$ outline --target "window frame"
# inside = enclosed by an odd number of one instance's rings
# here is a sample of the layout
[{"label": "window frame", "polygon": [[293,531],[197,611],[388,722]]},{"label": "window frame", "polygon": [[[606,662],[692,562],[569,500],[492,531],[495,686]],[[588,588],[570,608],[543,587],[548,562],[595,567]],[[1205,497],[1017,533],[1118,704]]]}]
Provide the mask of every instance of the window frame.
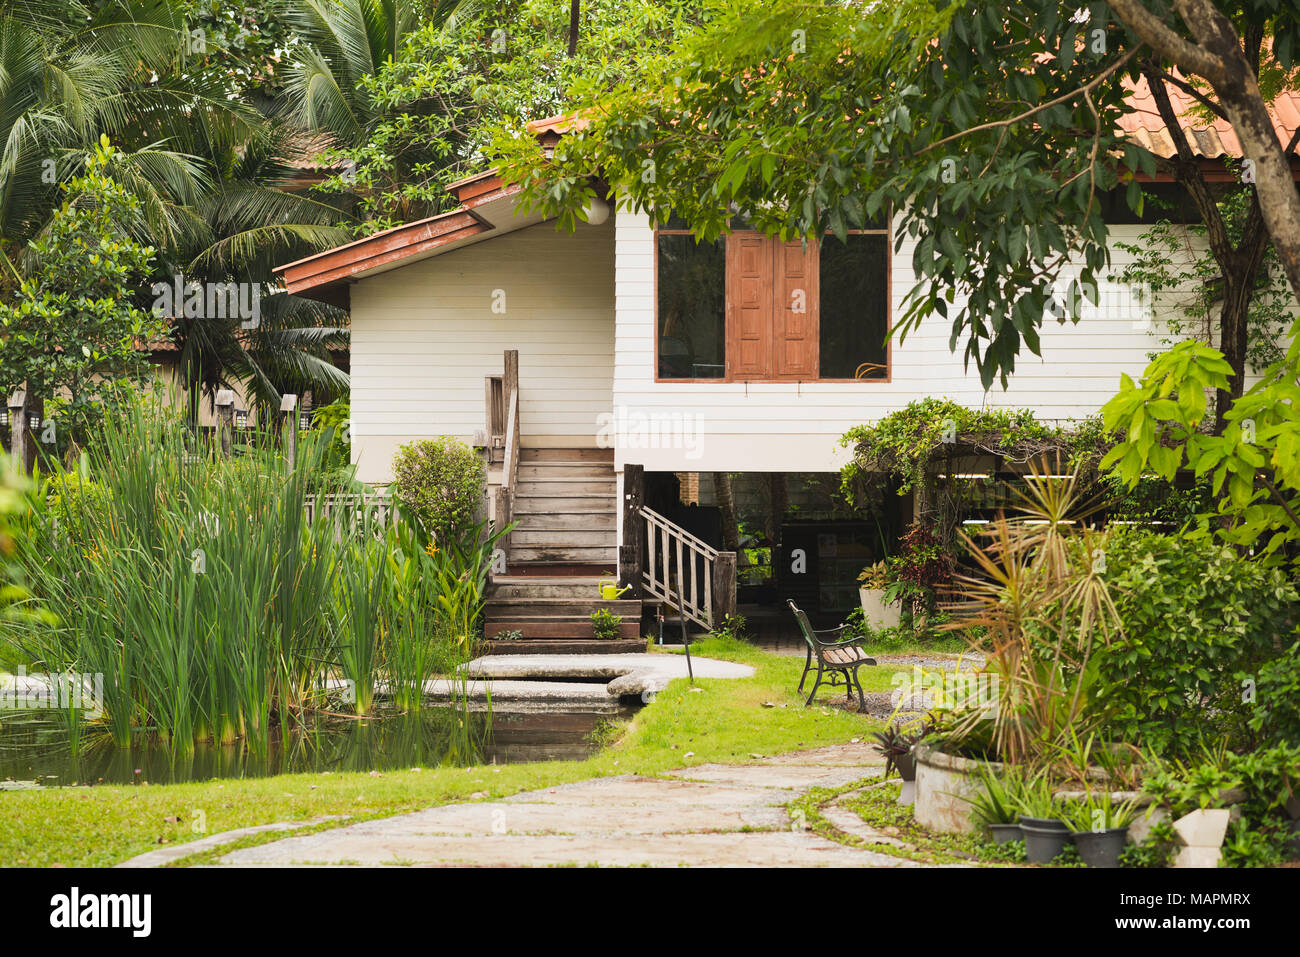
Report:
[{"label": "window frame", "polygon": [[[652,230],[654,241],[652,296],[654,307],[654,333],[652,341],[653,382],[666,384],[679,383],[711,384],[724,383],[767,384],[840,383],[887,384],[892,383],[893,363],[893,345],[891,333],[893,326],[893,279],[892,272],[894,252],[889,224],[881,228],[848,230],[848,235],[883,235],[885,239],[885,285],[886,374],[882,377],[866,378],[822,378],[802,379],[791,377],[734,377],[729,372],[720,377],[704,378],[664,378],[660,376],[659,357],[660,324],[659,319],[659,235],[678,235],[695,236],[692,230],[681,228],[656,228]],[[724,238],[733,235],[754,235],[772,239],[755,230],[733,230],[723,234]],[[724,326],[724,351],[728,344]],[[820,247],[818,253],[818,269],[820,269]],[[818,364],[820,369],[820,345],[819,341]],[[820,323],[820,289],[818,306]],[[724,302],[726,281],[724,274]]]}]

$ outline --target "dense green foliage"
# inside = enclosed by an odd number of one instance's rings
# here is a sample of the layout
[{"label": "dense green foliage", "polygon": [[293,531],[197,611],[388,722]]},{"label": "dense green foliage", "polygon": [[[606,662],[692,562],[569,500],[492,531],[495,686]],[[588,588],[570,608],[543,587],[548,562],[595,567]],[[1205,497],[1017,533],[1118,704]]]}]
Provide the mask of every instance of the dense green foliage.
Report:
[{"label": "dense green foliage", "polygon": [[1270,367],[1263,379],[1238,399],[1226,413],[1226,428],[1211,436],[1200,429],[1207,410],[1206,390],[1227,388],[1231,368],[1218,351],[1192,340],[1181,342],[1152,361],[1138,382],[1123,374],[1121,390],[1103,409],[1106,427],[1120,432],[1123,438],[1101,461],[1125,486],[1134,487],[1150,472],[1170,482],[1180,470],[1189,470],[1207,482],[1215,507],[1200,516],[1201,531],[1217,535],[1228,544],[1254,549],[1258,560],[1280,562],[1294,555],[1300,540],[1300,522],[1293,501],[1300,489],[1300,386],[1296,385],[1296,370],[1300,368],[1300,346],[1293,326],[1286,358]]},{"label": "dense green foliage", "polygon": [[1300,602],[1295,586],[1278,571],[1241,558],[1232,550],[1209,541],[1142,533],[1112,535],[1105,550],[1106,578],[1124,627],[1099,654],[1098,702],[1109,711],[1108,724],[1115,738],[1162,754],[1185,756],[1200,748],[1202,742],[1223,739],[1238,745],[1255,741],[1249,722],[1256,711],[1256,696],[1239,676],[1252,673],[1282,653],[1277,641],[1295,628]]},{"label": "dense green foliage", "polygon": [[486,480],[486,469],[482,458],[466,444],[450,436],[441,436],[436,439],[408,443],[400,448],[393,462],[394,486],[398,500],[434,534],[439,543],[456,537],[472,524],[482,507]]},{"label": "dense green foliage", "polygon": [[102,723],[76,711],[66,714],[73,743],[101,726],[118,746],[128,746],[139,733],[155,733],[180,753],[203,741],[234,742],[263,750],[273,729],[286,736],[304,711],[332,704],[366,712],[381,676],[398,707],[418,708],[424,681],[471,653],[492,541],[473,534],[433,550],[418,525],[399,523],[378,529],[363,518],[353,534],[339,535],[333,514],[321,507],[307,518],[308,478],[320,459],[318,451],[307,447],[286,479],[280,450],[255,445],[234,459],[222,459],[172,417],[139,406],[109,423],[88,456],[87,471],[104,494],[67,499],[64,481],[56,509],[37,498],[15,537],[17,558],[36,600],[57,617],[57,623],[7,629],[2,639],[33,667],[47,673],[103,675]]},{"label": "dense green foliage", "polygon": [[162,336],[163,323],[132,305],[133,290],[148,273],[154,250],[133,240],[125,228],[139,216],[139,200],[112,177],[114,151],[105,139],[87,159],[84,172],[63,185],[64,201],[55,212],[47,230],[31,242],[30,251],[41,262],[41,272],[22,281],[11,302],[0,302],[0,391],[6,396],[25,385],[32,408],[45,399],[45,421],[38,433],[48,452],[70,440],[84,442],[110,409],[117,407],[133,383],[143,379],[149,368],[147,354],[136,348],[137,340],[148,341]]},{"label": "dense green foliage", "polygon": [[[567,51],[571,6],[567,0],[510,0],[489,5],[463,4],[450,19],[435,18],[410,28],[395,56],[358,75],[354,87],[326,82],[306,57],[296,80],[303,117],[340,131],[340,156],[348,167],[331,185],[359,196],[360,231],[370,232],[451,209],[456,201],[445,191],[449,182],[484,169],[484,153],[494,131],[504,123],[514,127],[563,112],[581,89],[594,96],[631,73],[645,56],[668,48],[675,35],[694,19],[701,0],[589,0],[581,5],[580,36],[573,56]],[[317,80],[314,96],[306,95],[310,78]]]}]

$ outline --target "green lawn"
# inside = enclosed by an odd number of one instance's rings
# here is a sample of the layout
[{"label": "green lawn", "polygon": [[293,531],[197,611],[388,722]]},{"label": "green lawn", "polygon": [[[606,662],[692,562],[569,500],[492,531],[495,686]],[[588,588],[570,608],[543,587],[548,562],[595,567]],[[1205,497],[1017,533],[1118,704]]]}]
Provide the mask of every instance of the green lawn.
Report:
[{"label": "green lawn", "polygon": [[[585,761],[391,772],[303,774],[161,786],[108,786],[0,792],[0,866],[97,866],[113,864],[157,847],[197,839],[191,824],[202,811],[209,834],[253,825],[342,814],[357,819],[395,814],[472,797],[500,797],[525,790],[606,775],[629,773],[653,774],[677,767],[715,761],[741,763],[762,755],[848,742],[880,724],[835,707],[804,707],[795,690],[804,659],[770,654],[738,641],[710,638],[692,645],[693,654],[754,664],[756,675],[742,680],[698,679],[693,690],[684,679],[675,681],[631,721],[619,741]],[[863,670],[865,690],[890,690],[892,671],[882,668]],[[842,696],[842,690],[819,690],[819,702]],[[279,834],[249,840],[273,840]]]}]

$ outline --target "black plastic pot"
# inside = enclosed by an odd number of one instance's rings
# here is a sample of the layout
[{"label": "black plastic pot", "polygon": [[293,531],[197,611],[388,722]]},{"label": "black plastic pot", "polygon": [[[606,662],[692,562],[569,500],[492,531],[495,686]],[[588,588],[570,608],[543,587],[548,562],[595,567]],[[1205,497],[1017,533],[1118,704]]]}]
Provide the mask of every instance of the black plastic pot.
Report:
[{"label": "black plastic pot", "polygon": [[916,772],[915,759],[911,753],[893,756],[894,765],[903,781],[914,781]]},{"label": "black plastic pot", "polygon": [[994,843],[1001,844],[1022,840],[1023,834],[1020,824],[1016,823],[1006,824],[989,824]]},{"label": "black plastic pot", "polygon": [[1074,832],[1073,836],[1081,858],[1089,867],[1106,868],[1119,868],[1119,858],[1127,840],[1128,826],[1120,828],[1115,828],[1097,831]]},{"label": "black plastic pot", "polygon": [[1067,826],[1059,820],[1030,818],[1021,816],[1019,824],[1024,836],[1028,861],[1032,863],[1047,863],[1052,861],[1062,852],[1072,836]]}]

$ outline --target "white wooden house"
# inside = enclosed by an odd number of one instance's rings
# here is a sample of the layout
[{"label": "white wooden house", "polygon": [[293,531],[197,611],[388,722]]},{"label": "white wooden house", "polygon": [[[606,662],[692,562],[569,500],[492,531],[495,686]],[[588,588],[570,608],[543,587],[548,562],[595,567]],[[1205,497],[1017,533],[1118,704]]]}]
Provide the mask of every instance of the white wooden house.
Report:
[{"label": "white wooden house", "polygon": [[[947,397],[969,406],[1028,407],[1042,419],[1067,420],[1093,414],[1116,391],[1121,373],[1138,376],[1159,344],[1159,317],[1120,287],[1104,290],[1099,310],[1077,325],[1049,323],[1042,329],[1042,359],[1022,353],[1008,389],[987,390],[949,349],[947,322],[924,325],[904,341],[884,346],[886,330],[913,284],[911,247],[894,253],[888,234],[870,232],[817,245],[785,244],[739,228],[716,245],[700,245],[679,229],[654,229],[645,216],[619,209],[568,232],[516,210],[516,193],[489,171],[454,184],[458,210],[374,235],[280,268],[290,291],[347,305],[351,311],[352,449],[363,482],[388,483],[393,455],[401,444],[446,433],[488,448],[494,514],[520,523],[508,540],[508,576],[498,576],[488,632],[519,630],[528,638],[590,636],[585,613],[594,578],[633,578],[645,597],[664,597],[703,624],[728,606],[734,559],[642,506],[642,473],[835,472],[850,454],[838,444],[843,432],[927,396]],[[567,121],[559,118],[532,126],[542,140],[565,134]],[[1115,236],[1136,241],[1145,225],[1114,225]],[[570,572],[542,587],[535,579],[543,572]],[[1159,149],[1140,116],[1132,129]]]}]

